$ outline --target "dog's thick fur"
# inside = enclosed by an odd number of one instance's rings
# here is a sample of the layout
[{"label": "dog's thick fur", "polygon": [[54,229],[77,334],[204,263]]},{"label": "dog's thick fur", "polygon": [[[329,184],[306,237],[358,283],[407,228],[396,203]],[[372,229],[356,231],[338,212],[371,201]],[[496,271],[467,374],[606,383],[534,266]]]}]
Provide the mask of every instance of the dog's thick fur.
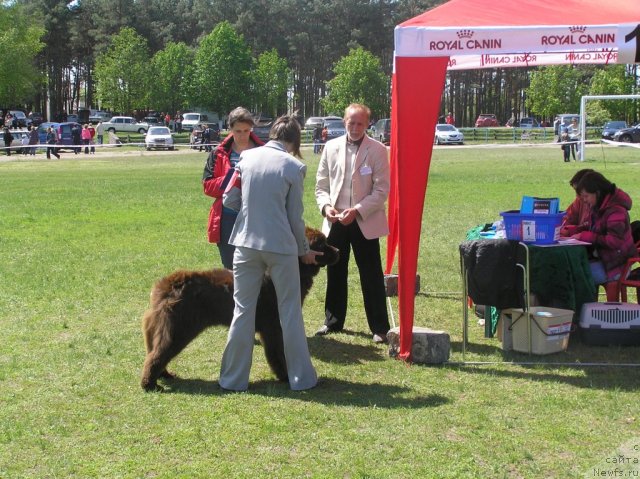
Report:
[{"label": "dog's thick fur", "polygon": [[[231,271],[224,269],[215,269],[207,271],[177,271],[159,280],[152,289],[150,305],[142,320],[142,327],[147,352],[142,373],[141,385],[144,390],[162,389],[156,384],[159,377],[175,377],[165,369],[167,364],[204,330],[213,325],[230,326],[234,309],[233,290],[233,276]],[[267,361],[276,377],[283,382],[288,380],[282,335],[277,306],[277,298],[273,284],[267,274],[262,285],[256,310],[256,330],[264,347]],[[322,266],[337,263],[339,253],[337,249],[327,244],[325,236],[318,230],[306,228],[306,235],[312,250],[323,252],[322,256],[316,256],[316,265],[306,265],[300,262],[301,297],[303,301],[313,284],[313,280]]]}]

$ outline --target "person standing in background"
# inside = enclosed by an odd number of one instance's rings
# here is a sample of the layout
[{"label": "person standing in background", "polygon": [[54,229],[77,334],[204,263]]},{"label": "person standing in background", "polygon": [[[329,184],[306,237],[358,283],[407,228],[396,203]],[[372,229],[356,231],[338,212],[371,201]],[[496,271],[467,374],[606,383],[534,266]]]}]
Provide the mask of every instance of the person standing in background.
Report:
[{"label": "person standing in background", "polygon": [[5,153],[7,156],[11,156],[11,147],[10,149],[13,140],[13,136],[10,131],[9,127],[5,126],[3,133],[3,139],[5,146]]},{"label": "person standing in background", "polygon": [[451,125],[455,125],[455,120],[451,112],[449,112],[445,120],[447,124]]},{"label": "person standing in background", "polygon": [[60,159],[60,155],[58,154],[56,146],[57,142],[57,135],[54,128],[50,127],[47,130],[46,141],[47,145],[46,155],[47,159],[51,159],[51,153],[58,159]]},{"label": "person standing in background", "polygon": [[81,146],[82,142],[81,135],[82,129],[79,124],[73,124],[71,131],[73,145],[73,150],[76,155],[80,152],[82,148]]},{"label": "person standing in background", "polygon": [[29,129],[29,141],[30,149],[29,153],[31,156],[35,156],[36,152],[36,146],[39,142],[38,127],[35,127],[31,125]]},{"label": "person standing in background", "polygon": [[100,120],[96,126],[96,133],[98,144],[102,145],[104,141],[104,127],[101,120]]},{"label": "person standing in background", "polygon": [[90,123],[88,129],[89,129],[90,137],[89,144],[90,142],[90,152],[91,154],[95,154],[95,141],[96,131],[93,125],[93,123]]},{"label": "person standing in background", "polygon": [[202,182],[205,195],[213,197],[214,201],[210,210],[207,230],[209,242],[217,244],[223,266],[227,269],[232,269],[234,248],[228,241],[238,213],[230,208],[224,208],[222,202],[222,196],[227,185],[228,179],[239,160],[242,151],[264,144],[252,131],[254,123],[253,117],[249,111],[242,107],[238,107],[229,113],[228,119],[229,125],[229,133],[222,143],[214,150],[209,153],[204,170]]},{"label": "person standing in background", "polygon": [[82,128],[81,134],[82,142],[85,146],[84,150],[84,154],[87,155],[89,154],[89,145],[91,137],[91,135],[87,124],[84,124]]}]

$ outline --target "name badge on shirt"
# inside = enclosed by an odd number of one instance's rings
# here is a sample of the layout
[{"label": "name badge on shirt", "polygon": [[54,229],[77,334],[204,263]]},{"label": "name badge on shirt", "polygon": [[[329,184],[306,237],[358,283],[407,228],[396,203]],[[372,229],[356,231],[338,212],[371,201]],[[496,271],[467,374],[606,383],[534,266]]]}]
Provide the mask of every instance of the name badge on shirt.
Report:
[{"label": "name badge on shirt", "polygon": [[366,165],[364,165],[359,170],[361,175],[370,175],[372,174],[372,170],[370,166]]}]

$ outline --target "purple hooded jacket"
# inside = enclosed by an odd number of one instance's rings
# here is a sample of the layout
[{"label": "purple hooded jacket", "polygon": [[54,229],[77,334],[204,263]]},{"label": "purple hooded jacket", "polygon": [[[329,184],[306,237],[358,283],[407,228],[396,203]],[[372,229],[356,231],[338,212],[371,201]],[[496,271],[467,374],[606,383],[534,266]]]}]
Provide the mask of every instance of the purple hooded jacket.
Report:
[{"label": "purple hooded jacket", "polygon": [[628,258],[639,256],[633,240],[628,212],[631,208],[632,202],[628,194],[616,187],[613,193],[606,195],[599,208],[594,208],[591,212],[591,223],[589,231],[579,232],[578,239],[592,243],[599,258],[602,262],[607,273],[607,277],[611,279],[621,273],[622,269]]}]

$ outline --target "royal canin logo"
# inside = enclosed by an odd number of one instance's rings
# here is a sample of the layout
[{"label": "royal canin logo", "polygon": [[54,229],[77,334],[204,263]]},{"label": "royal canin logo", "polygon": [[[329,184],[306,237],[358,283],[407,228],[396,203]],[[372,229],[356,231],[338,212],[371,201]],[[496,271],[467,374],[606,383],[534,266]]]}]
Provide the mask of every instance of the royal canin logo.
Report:
[{"label": "royal canin logo", "polygon": [[568,26],[569,34],[551,35],[543,35],[539,43],[543,46],[574,45],[596,45],[611,46],[616,44],[616,37],[615,33],[608,33],[588,34],[586,26]]},{"label": "royal canin logo", "polygon": [[473,39],[475,32],[470,29],[462,29],[456,32],[457,39],[447,40],[431,40],[428,44],[428,49],[431,51],[459,51],[495,49],[501,48],[502,44],[502,39],[491,38],[485,39]]}]

